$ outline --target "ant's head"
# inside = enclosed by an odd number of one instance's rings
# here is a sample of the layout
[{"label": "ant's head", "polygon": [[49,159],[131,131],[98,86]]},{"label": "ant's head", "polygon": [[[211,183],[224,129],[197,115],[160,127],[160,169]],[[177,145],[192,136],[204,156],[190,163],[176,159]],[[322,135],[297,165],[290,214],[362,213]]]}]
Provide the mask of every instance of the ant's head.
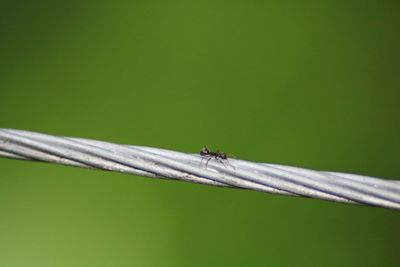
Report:
[{"label": "ant's head", "polygon": [[205,155],[209,155],[210,152],[207,146],[205,146],[201,149],[200,154],[200,155],[204,156]]},{"label": "ant's head", "polygon": [[223,152],[219,152],[218,157],[219,155],[219,158],[223,159],[227,159],[227,157],[226,153]]}]

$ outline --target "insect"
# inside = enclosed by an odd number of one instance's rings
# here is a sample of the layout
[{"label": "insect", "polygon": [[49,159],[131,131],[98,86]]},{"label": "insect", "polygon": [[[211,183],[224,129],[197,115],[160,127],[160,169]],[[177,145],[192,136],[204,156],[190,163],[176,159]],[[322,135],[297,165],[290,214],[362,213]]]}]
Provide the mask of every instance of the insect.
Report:
[{"label": "insect", "polygon": [[226,153],[218,150],[214,152],[209,150],[210,149],[206,146],[205,146],[200,150],[200,154],[203,158],[202,157],[202,162],[204,158],[207,158],[206,164],[206,168],[207,168],[208,162],[213,158],[217,161],[221,163],[225,166],[224,160],[226,160],[227,163],[234,168],[235,167],[228,162],[228,158]]}]

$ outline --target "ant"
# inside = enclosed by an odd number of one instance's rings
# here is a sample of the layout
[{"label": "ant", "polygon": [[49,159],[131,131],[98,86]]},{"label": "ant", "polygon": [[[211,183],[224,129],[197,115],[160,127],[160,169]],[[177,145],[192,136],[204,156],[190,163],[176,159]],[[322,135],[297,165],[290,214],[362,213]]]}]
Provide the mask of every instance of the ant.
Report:
[{"label": "ant", "polygon": [[224,160],[226,160],[228,164],[232,166],[235,170],[235,167],[228,162],[228,158],[226,153],[218,150],[214,152],[209,150],[210,149],[206,146],[204,146],[200,151],[200,155],[203,157],[201,161],[203,161],[204,158],[208,157],[207,161],[206,162],[206,167],[207,169],[208,162],[213,158],[217,161],[221,163],[225,166],[226,166],[223,161]]}]

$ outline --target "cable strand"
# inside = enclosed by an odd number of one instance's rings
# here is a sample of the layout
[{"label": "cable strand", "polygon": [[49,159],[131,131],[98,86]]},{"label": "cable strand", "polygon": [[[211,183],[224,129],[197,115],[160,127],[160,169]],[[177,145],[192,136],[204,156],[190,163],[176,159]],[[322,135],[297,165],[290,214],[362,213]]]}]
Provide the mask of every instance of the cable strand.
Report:
[{"label": "cable strand", "polygon": [[236,159],[220,160],[211,158],[206,165],[202,156],[163,149],[140,146],[122,145],[101,141],[81,138],[61,137],[27,131],[7,129],[0,129],[0,157],[49,162],[71,166],[121,172],[140,176],[178,180],[215,186],[241,188],[270,193],[293,196],[299,196],[351,204],[361,204],[400,210],[400,181],[387,180],[359,175],[335,172],[318,171],[302,168],[274,164],[250,162]]}]

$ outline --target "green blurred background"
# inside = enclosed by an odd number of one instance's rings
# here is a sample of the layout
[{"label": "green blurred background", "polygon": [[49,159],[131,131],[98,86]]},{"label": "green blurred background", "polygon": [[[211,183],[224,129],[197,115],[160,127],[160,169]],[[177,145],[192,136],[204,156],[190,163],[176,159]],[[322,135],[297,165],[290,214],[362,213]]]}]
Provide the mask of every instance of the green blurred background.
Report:
[{"label": "green blurred background", "polygon": [[[204,145],[221,149],[242,159],[291,165],[316,169],[356,173],[399,180],[400,122],[400,74],[400,9],[397,1],[216,1],[7,1],[0,1],[0,127],[37,131],[58,135],[82,137],[136,145],[154,146],[195,153]],[[181,182],[164,181],[120,174],[0,158],[0,267],[47,266],[298,266],[399,266],[400,217],[398,212],[377,208],[353,206],[308,199],[277,196],[243,190],[224,189]]]}]

